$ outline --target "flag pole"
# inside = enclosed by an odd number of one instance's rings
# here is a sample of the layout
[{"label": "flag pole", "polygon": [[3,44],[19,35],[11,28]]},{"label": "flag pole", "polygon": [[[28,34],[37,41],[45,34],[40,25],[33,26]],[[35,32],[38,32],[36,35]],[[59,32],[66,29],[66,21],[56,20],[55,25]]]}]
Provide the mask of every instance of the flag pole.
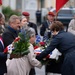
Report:
[{"label": "flag pole", "polygon": [[55,20],[56,22],[57,20],[58,14],[60,10],[57,12],[56,11]]},{"label": "flag pole", "polygon": [[2,13],[2,5],[0,5],[0,13]]},{"label": "flag pole", "polygon": [[0,13],[2,13],[2,0],[0,0]]}]

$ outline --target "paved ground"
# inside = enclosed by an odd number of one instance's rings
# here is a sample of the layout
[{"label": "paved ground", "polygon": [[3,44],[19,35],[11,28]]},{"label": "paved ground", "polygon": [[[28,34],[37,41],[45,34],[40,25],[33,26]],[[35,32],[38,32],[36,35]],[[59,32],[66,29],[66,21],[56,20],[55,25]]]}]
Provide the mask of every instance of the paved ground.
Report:
[{"label": "paved ground", "polygon": [[[36,74],[37,75],[45,75],[45,67],[44,65],[41,69],[35,68]],[[60,75],[62,74],[57,74],[49,73],[46,75]]]},{"label": "paved ground", "polygon": [[45,75],[45,67],[44,65],[41,69],[37,68],[35,68],[36,74],[37,75]]}]

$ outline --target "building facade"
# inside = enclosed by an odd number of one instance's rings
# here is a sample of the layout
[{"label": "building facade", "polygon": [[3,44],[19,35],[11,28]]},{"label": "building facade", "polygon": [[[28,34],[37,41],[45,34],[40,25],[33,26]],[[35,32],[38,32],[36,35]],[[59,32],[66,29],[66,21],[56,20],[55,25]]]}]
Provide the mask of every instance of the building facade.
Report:
[{"label": "building facade", "polygon": [[[55,4],[56,0],[2,0],[3,2],[3,6],[8,7],[6,6],[10,6],[13,10],[18,10],[22,13],[24,11],[28,11],[30,14],[30,18],[32,21],[36,20],[35,15],[36,10],[42,10],[42,16],[46,14],[48,9],[49,12],[50,8],[54,7],[52,8],[55,8]],[[69,0],[65,6],[63,7],[75,7],[75,0]]]}]

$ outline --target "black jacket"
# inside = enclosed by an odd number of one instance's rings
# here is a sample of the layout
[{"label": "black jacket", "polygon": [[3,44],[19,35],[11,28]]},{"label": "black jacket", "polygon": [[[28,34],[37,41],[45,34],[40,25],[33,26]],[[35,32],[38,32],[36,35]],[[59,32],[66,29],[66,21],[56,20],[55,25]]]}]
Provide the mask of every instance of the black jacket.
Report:
[{"label": "black jacket", "polygon": [[17,31],[13,29],[9,26],[8,26],[4,32],[2,36],[4,43],[4,45],[5,47],[12,43],[14,40],[18,35],[18,31]]},{"label": "black jacket", "polygon": [[34,29],[36,33],[36,35],[38,35],[37,28],[36,24],[35,24],[31,22],[27,22],[29,23],[28,26],[34,28]]},{"label": "black jacket", "polygon": [[3,49],[1,42],[0,45],[0,53],[1,51],[0,56],[0,74],[3,74],[7,72],[6,62],[7,58],[7,55],[2,53],[4,49],[5,48],[10,44],[12,43],[14,39],[18,36],[18,32],[11,28],[12,27],[7,27],[4,32],[2,36],[2,38],[4,43],[4,47]]},{"label": "black jacket", "polygon": [[4,54],[3,51],[4,51],[4,47],[1,42],[0,40],[0,75],[6,73],[7,71],[6,62],[7,58],[7,54]]},{"label": "black jacket", "polygon": [[48,29],[48,24],[46,20],[45,22],[43,22],[41,27],[40,30],[40,35],[43,36],[44,36],[44,34],[46,30],[47,27]]}]

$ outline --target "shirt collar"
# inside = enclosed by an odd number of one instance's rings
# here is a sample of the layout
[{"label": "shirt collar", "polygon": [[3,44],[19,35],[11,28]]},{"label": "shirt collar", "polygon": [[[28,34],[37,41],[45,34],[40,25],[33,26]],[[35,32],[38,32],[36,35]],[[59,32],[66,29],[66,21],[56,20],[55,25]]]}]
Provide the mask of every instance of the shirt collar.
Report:
[{"label": "shirt collar", "polygon": [[12,27],[8,26],[8,29],[12,31],[13,32],[17,33],[17,30],[13,29]]}]

